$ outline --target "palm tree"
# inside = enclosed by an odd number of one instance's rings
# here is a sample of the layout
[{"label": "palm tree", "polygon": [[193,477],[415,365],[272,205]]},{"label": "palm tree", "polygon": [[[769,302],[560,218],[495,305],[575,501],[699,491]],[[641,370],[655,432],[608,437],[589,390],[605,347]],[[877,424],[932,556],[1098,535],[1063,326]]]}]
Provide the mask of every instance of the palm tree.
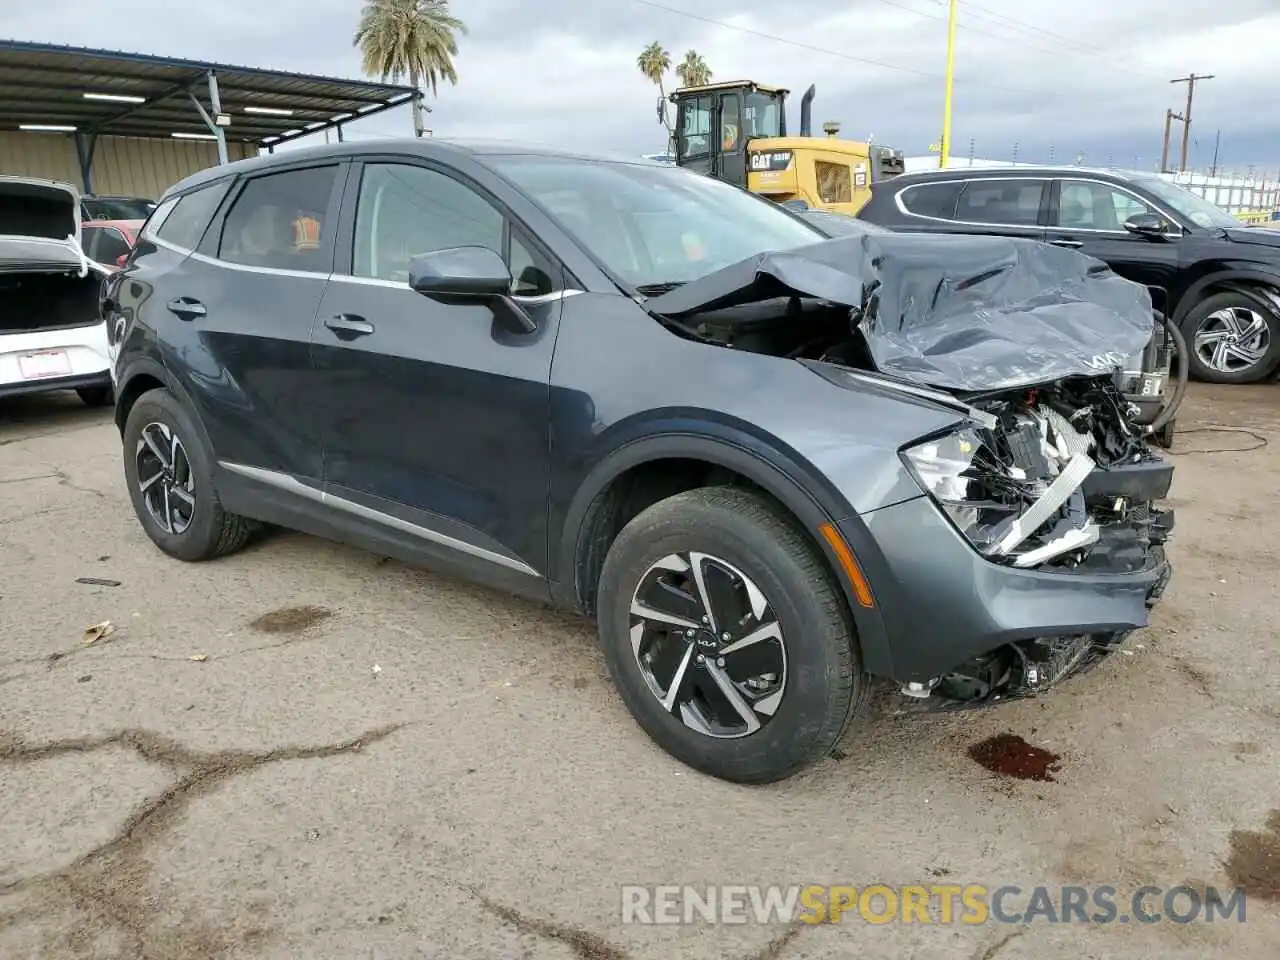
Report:
[{"label": "palm tree", "polygon": [[[361,49],[364,74],[398,82],[407,75],[411,86],[420,91],[424,79],[435,96],[439,81],[447,80],[453,86],[458,79],[452,58],[458,53],[455,32],[468,33],[465,24],[449,12],[449,0],[364,0],[353,44]],[[420,94],[414,101],[413,113],[415,136],[423,136],[422,99]]]},{"label": "palm tree", "polygon": [[666,124],[669,137],[674,133],[663,109],[666,100],[663,80],[665,74],[671,67],[670,55],[656,40],[645,47],[637,59],[637,67],[644,76],[660,88],[660,103],[658,119]]},{"label": "palm tree", "polygon": [[691,48],[685,55],[684,60],[675,68],[682,84],[686,86],[696,86],[709,83],[712,77],[712,73],[702,56]]}]

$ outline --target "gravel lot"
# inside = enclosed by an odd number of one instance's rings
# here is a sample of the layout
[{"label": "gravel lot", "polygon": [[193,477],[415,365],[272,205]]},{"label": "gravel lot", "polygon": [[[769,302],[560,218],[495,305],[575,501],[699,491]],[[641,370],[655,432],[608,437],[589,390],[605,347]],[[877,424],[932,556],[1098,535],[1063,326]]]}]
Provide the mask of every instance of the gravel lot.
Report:
[{"label": "gravel lot", "polygon": [[[1151,626],[1125,655],[1039,701],[944,718],[884,718],[813,771],[777,786],[749,789],[702,778],[658,751],[631,720],[610,687],[589,626],[572,618],[306,536],[280,532],[225,560],[196,567],[165,559],[142,534],[123,489],[118,437],[106,412],[84,409],[73,396],[0,402],[0,957],[11,958],[585,958],[967,958],[983,959],[1271,957],[1280,935],[1280,650],[1274,589],[1280,581],[1280,523],[1276,520],[1280,384],[1194,389],[1179,421],[1174,581]],[[869,925],[851,916],[839,925],[623,926],[622,884],[948,883],[1161,885],[1251,883],[1246,923]],[[968,757],[972,744],[1007,731],[1062,756],[1053,782],[996,778]],[[1270,448],[1210,453],[1258,444],[1248,433],[1190,432],[1218,423],[1272,437]],[[85,645],[84,628],[109,619],[115,631]]]}]

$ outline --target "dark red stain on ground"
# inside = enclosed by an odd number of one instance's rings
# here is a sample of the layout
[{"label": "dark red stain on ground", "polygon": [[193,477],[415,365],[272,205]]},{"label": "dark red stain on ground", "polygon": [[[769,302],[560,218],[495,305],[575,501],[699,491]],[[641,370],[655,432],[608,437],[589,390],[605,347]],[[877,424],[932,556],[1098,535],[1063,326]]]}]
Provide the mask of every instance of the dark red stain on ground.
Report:
[{"label": "dark red stain on ground", "polygon": [[1280,901],[1280,810],[1271,811],[1263,832],[1233,830],[1230,835],[1230,855],[1225,864],[1227,874],[1234,885],[1245,889],[1247,896],[1272,901]]},{"label": "dark red stain on ground", "polygon": [[971,758],[989,771],[1016,779],[1054,782],[1054,774],[1060,770],[1060,756],[1051,752],[1034,746],[1015,734],[1005,733],[993,736],[970,747],[968,753]]}]

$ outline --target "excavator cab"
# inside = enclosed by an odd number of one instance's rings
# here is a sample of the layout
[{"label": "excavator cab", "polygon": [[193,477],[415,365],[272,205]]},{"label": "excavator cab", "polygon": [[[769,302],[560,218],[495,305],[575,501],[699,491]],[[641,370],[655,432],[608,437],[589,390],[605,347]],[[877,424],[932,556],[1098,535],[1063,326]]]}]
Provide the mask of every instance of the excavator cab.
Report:
[{"label": "excavator cab", "polygon": [[904,172],[903,152],[885,146],[836,138],[838,123],[824,123],[825,137],[811,135],[811,104],[817,90],[811,85],[801,100],[799,136],[788,136],[785,113],[786,89],[742,81],[678,88],[669,98],[677,106],[674,145],[675,164],[729,182],[776,201],[848,215],[854,215],[870,196],[870,185]]},{"label": "excavator cab", "polygon": [[676,164],[744,187],[748,186],[747,142],[752,139],[774,138],[786,135],[785,106],[787,90],[746,81],[739,81],[680,88],[669,97],[676,106],[675,151]]}]

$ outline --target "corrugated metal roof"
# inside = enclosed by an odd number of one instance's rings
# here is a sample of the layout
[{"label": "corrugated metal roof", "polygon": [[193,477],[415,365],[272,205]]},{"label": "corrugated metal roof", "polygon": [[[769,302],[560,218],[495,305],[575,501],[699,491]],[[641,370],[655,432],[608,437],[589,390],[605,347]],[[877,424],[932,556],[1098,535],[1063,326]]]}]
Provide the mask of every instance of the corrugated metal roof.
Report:
[{"label": "corrugated metal roof", "polygon": [[[223,113],[231,115],[231,125],[225,129],[226,139],[268,146],[409,102],[415,93],[411,87],[125,52],[0,39],[0,130],[35,124],[74,126],[82,132],[144,137],[171,137],[174,133],[205,134],[209,131],[187,95],[188,90],[210,111],[207,76],[216,74]],[[142,103],[86,98],[85,93],[147,98]],[[291,111],[288,116],[245,113],[246,106]]]}]

